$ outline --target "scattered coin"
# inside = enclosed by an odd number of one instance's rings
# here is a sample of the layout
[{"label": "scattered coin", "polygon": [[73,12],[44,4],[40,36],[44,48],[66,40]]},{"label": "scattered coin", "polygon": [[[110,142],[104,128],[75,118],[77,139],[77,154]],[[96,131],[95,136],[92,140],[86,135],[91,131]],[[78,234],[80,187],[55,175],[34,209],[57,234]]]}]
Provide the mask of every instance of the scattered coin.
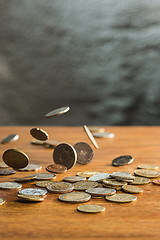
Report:
[{"label": "scattered coin", "polygon": [[138,167],[136,168],[143,169],[154,170],[158,169],[158,166],[154,165],[146,164],[144,165],[138,165]]},{"label": "scattered coin", "polygon": [[71,144],[61,143],[63,144],[59,144],[55,149],[53,153],[53,161],[57,164],[63,165],[67,167],[67,169],[68,169],[72,168],[75,164],[77,160],[77,155],[76,151],[73,146],[69,145]]},{"label": "scattered coin", "polygon": [[96,132],[92,134],[94,135],[93,136],[97,138],[114,138],[114,133],[106,132],[101,133],[97,132]]},{"label": "scattered coin", "polygon": [[100,133],[105,132],[105,129],[101,127],[97,126],[88,126],[89,130],[94,133],[95,132],[99,132]]},{"label": "scattered coin", "polygon": [[56,177],[56,175],[55,174],[47,173],[38,173],[34,175],[36,176],[35,179],[38,180],[49,180],[57,178]]},{"label": "scattered coin", "polygon": [[4,183],[0,183],[0,189],[6,189],[10,190],[11,189],[20,189],[22,186],[23,185],[15,182],[2,182]]},{"label": "scattered coin", "polygon": [[65,182],[54,182],[52,183],[51,183],[47,185],[47,189],[49,192],[56,193],[67,193],[73,191],[74,187],[73,184]]},{"label": "scattered coin", "polygon": [[133,181],[135,177],[133,176],[131,176],[127,174],[128,175],[122,174],[122,176],[119,172],[118,174],[114,173],[114,174],[109,175],[119,181],[133,182],[131,181]]},{"label": "scattered coin", "polygon": [[69,203],[80,203],[87,202],[91,199],[91,195],[86,193],[80,192],[70,192],[72,193],[68,193],[60,195],[58,199],[61,201]]},{"label": "scattered coin", "polygon": [[89,144],[88,144],[84,142],[79,142],[75,144],[74,147],[77,153],[77,162],[80,164],[84,164],[84,165],[89,163],[93,158],[93,151]]},{"label": "scattered coin", "polygon": [[64,106],[66,107],[62,107],[54,110],[46,114],[45,117],[48,118],[54,117],[65,113],[69,111],[70,109],[70,107],[68,106]]},{"label": "scattered coin", "polygon": [[42,141],[46,141],[49,137],[48,133],[42,129],[37,128],[33,128],[30,130],[30,134],[33,135],[31,136],[37,139],[38,140]]},{"label": "scattered coin", "polygon": [[52,165],[48,165],[46,168],[47,171],[55,173],[65,173],[67,171],[67,167],[63,165],[59,164],[50,164]]},{"label": "scattered coin", "polygon": [[134,181],[129,184],[136,185],[144,185],[150,183],[150,179],[149,178],[139,177],[135,176],[134,180],[132,180]]},{"label": "scattered coin", "polygon": [[18,140],[19,136],[18,134],[13,134],[9,135],[2,139],[1,144],[6,144],[4,143],[12,142]]},{"label": "scattered coin", "polygon": [[126,182],[118,181],[109,179],[105,179],[103,180],[104,186],[120,187],[121,187],[126,184]]},{"label": "scattered coin", "polygon": [[155,179],[157,180],[152,181],[153,184],[160,186],[160,180],[159,180]]},{"label": "scattered coin", "polygon": [[44,201],[44,198],[40,196],[34,195],[30,195],[18,194],[18,197],[22,200],[32,202],[40,202]]},{"label": "scattered coin", "polygon": [[103,188],[97,187],[99,188],[90,188],[86,190],[86,193],[88,193],[92,195],[93,196],[103,196],[112,195],[116,193],[116,190],[112,188]]},{"label": "scattered coin", "polygon": [[0,168],[8,168],[10,166],[6,165],[2,160],[0,163]]},{"label": "scattered coin", "polygon": [[17,172],[15,170],[11,169],[0,169],[0,175],[2,176],[15,174]]},{"label": "scattered coin", "polygon": [[77,175],[83,177],[89,178],[93,176],[101,173],[102,172],[94,171],[85,171],[83,172],[77,172]]},{"label": "scattered coin", "polygon": [[99,182],[103,182],[103,180],[109,177],[109,174],[107,173],[102,173],[94,175],[87,180],[89,181],[94,181]]},{"label": "scattered coin", "polygon": [[14,169],[20,169],[26,167],[28,165],[29,159],[27,155],[23,152],[16,149],[10,149],[6,150],[3,154],[3,160],[6,164]]},{"label": "scattered coin", "polygon": [[153,178],[160,177],[160,173],[154,170],[142,169],[137,169],[139,170],[135,170],[134,173],[139,176],[150,178]]},{"label": "scattered coin", "polygon": [[106,196],[105,199],[112,202],[123,203],[127,203],[137,200],[137,197],[133,195],[129,194],[116,194],[112,196]]},{"label": "scattered coin", "polygon": [[88,137],[92,143],[95,147],[96,148],[98,149],[99,148],[97,143],[92,134],[86,125],[84,125],[84,129]]},{"label": "scattered coin", "polygon": [[31,195],[36,196],[34,195],[38,196],[42,196],[47,194],[47,190],[42,189],[38,188],[26,188],[21,190],[20,189],[19,194],[26,195]]},{"label": "scattered coin", "polygon": [[36,145],[44,145],[44,141],[39,140],[35,139],[34,138],[31,142],[31,144]]},{"label": "scattered coin", "polygon": [[124,176],[128,175],[126,176],[131,176],[131,173],[125,172],[115,172],[109,175],[113,177],[115,176],[113,175],[121,176],[126,175]]},{"label": "scattered coin", "polygon": [[36,186],[41,187],[47,187],[48,184],[52,183],[52,181],[48,181],[47,180],[43,181],[39,181],[35,183]]},{"label": "scattered coin", "polygon": [[129,164],[133,162],[134,158],[132,156],[128,155],[122,155],[124,156],[120,156],[114,159],[113,158],[112,165],[115,166],[121,166]]},{"label": "scattered coin", "polygon": [[49,139],[44,142],[44,146],[50,148],[54,148],[61,143],[61,142],[57,140],[53,140]]},{"label": "scattered coin", "polygon": [[74,184],[74,190],[77,190],[82,191],[86,190],[90,188],[93,188],[98,186],[98,183],[93,181],[80,181],[75,183]]},{"label": "scattered coin", "polygon": [[143,189],[139,187],[130,185],[125,185],[123,186],[122,187],[123,191],[130,193],[135,193],[136,194],[144,192],[143,191]]},{"label": "scattered coin", "polygon": [[65,177],[64,176],[63,181],[73,183],[81,181],[85,181],[87,179],[85,177],[77,176],[67,176],[69,177]]},{"label": "scattered coin", "polygon": [[1,197],[0,200],[0,205],[3,205],[5,202]]},{"label": "scattered coin", "polygon": [[34,180],[36,177],[35,175],[30,175],[32,176],[28,176],[21,178],[19,178],[15,179],[15,182],[25,182]]},{"label": "scattered coin", "polygon": [[41,169],[42,167],[42,166],[35,164],[29,164],[24,168],[19,169],[19,171],[36,171]]},{"label": "scattered coin", "polygon": [[86,213],[99,213],[105,211],[105,207],[103,206],[93,204],[90,204],[86,205],[82,205],[77,208],[78,211]]}]

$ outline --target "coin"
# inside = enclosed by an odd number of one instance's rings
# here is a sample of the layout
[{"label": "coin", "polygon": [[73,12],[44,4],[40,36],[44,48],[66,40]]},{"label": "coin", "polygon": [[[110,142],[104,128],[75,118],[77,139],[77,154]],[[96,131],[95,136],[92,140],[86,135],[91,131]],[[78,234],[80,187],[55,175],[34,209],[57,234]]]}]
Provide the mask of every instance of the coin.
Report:
[{"label": "coin", "polygon": [[130,193],[136,193],[134,194],[138,193],[136,194],[141,193],[143,192],[143,189],[139,187],[130,185],[126,185],[122,186],[123,191]]},{"label": "coin", "polygon": [[47,180],[43,181],[39,181],[35,183],[36,186],[41,187],[47,187],[48,184],[52,183],[52,181],[48,181]]},{"label": "coin", "polygon": [[154,170],[158,169],[158,166],[154,165],[146,164],[144,165],[138,165],[138,167],[136,168],[143,169]]},{"label": "coin", "polygon": [[145,177],[152,178],[160,177],[160,173],[154,170],[142,169],[137,169],[139,170],[135,170],[134,173],[139,176]]},{"label": "coin", "polygon": [[105,181],[105,179],[103,180],[104,186],[110,186],[117,187],[121,187],[125,184],[127,183],[125,182],[119,181],[106,179]]},{"label": "coin", "polygon": [[107,173],[102,173],[94,175],[87,180],[89,181],[94,181],[101,182],[105,179],[109,177],[109,174]]},{"label": "coin", "polygon": [[0,168],[8,168],[10,166],[6,165],[2,160],[0,163]]},{"label": "coin", "polygon": [[90,204],[86,204],[88,205],[82,205],[77,208],[78,211],[86,213],[99,213],[105,211],[105,207],[100,205]]},{"label": "coin", "polygon": [[96,132],[92,134],[94,135],[93,136],[97,138],[114,138],[114,133],[106,132],[101,133],[97,132]]},{"label": "coin", "polygon": [[113,158],[112,165],[115,166],[120,166],[129,164],[133,162],[134,158],[132,156],[128,155],[122,155],[124,156],[120,156],[114,159]]},{"label": "coin", "polygon": [[93,176],[101,173],[102,172],[94,171],[85,171],[83,172],[77,172],[77,175],[83,177],[89,178]]},{"label": "coin", "polygon": [[69,203],[80,203],[87,202],[91,199],[91,195],[86,193],[80,192],[70,192],[72,193],[68,193],[60,195],[58,199],[61,201]]},{"label": "coin", "polygon": [[139,177],[135,176],[134,180],[132,180],[134,181],[129,184],[136,185],[144,185],[150,183],[150,179],[149,178]]},{"label": "coin", "polygon": [[21,190],[20,189],[19,194],[26,195],[31,195],[42,196],[47,194],[47,190],[38,188],[26,188]]},{"label": "coin", "polygon": [[30,195],[18,194],[18,197],[22,200],[32,202],[40,202],[44,201],[44,198],[40,196],[34,195]]},{"label": "coin", "polygon": [[115,172],[109,175],[112,177],[114,177],[114,175],[119,176],[123,176],[123,175],[127,176],[131,176],[131,173],[125,172]]},{"label": "coin", "polygon": [[93,196],[103,196],[112,195],[116,193],[116,190],[112,188],[103,188],[97,187],[99,188],[90,188],[85,191],[87,193],[91,194]]},{"label": "coin", "polygon": [[44,141],[39,140],[35,139],[34,138],[31,142],[31,144],[36,145],[44,145]]},{"label": "coin", "polygon": [[5,202],[1,197],[0,200],[0,205],[3,205]]},{"label": "coin", "polygon": [[105,132],[105,129],[99,126],[88,126],[89,130],[94,133],[95,132],[99,132],[100,133]]},{"label": "coin", "polygon": [[6,150],[3,154],[3,160],[6,164],[14,169],[20,169],[26,167],[28,165],[29,159],[27,155],[23,152],[16,149],[10,149]]},{"label": "coin", "polygon": [[97,143],[92,134],[86,125],[83,126],[86,133],[88,137],[92,143],[95,147],[96,148],[98,149],[99,148]]},{"label": "coin", "polygon": [[35,179],[37,177],[34,175],[30,175],[32,176],[28,176],[21,178],[19,178],[15,179],[15,182],[25,182],[30,181]]},{"label": "coin", "polygon": [[34,164],[29,164],[24,168],[19,169],[19,171],[36,171],[41,169],[42,167],[42,166]]},{"label": "coin", "polygon": [[50,148],[54,148],[61,143],[61,142],[57,140],[53,140],[49,139],[44,142],[44,146]]},{"label": "coin", "polygon": [[67,171],[67,167],[60,164],[50,164],[52,165],[48,165],[46,168],[47,171],[55,173],[65,173]]},{"label": "coin", "polygon": [[74,189],[77,190],[82,191],[86,190],[90,188],[93,188],[98,186],[98,183],[93,181],[80,181],[75,183],[74,184]]},{"label": "coin", "polygon": [[74,183],[77,182],[86,180],[86,178],[85,177],[77,176],[67,176],[69,177],[65,177],[64,176],[63,181],[68,182]]},{"label": "coin", "polygon": [[4,183],[0,183],[0,189],[6,189],[10,190],[11,189],[20,189],[22,186],[23,185],[15,182],[2,182]]},{"label": "coin", "polygon": [[151,182],[154,184],[160,186],[160,180],[155,180]]},{"label": "coin", "polygon": [[67,167],[67,169],[68,169],[72,168],[75,164],[77,160],[77,155],[76,151],[73,146],[69,145],[71,144],[61,143],[63,144],[59,144],[55,149],[53,153],[53,161],[57,164],[63,165]]},{"label": "coin", "polygon": [[4,143],[12,142],[18,140],[19,136],[18,134],[12,134],[7,136],[1,140],[1,144],[6,144]]},{"label": "coin", "polygon": [[38,180],[49,180],[57,178],[56,177],[56,175],[55,174],[47,173],[38,173],[34,175],[36,176],[35,179]]},{"label": "coin", "polygon": [[46,141],[49,137],[48,133],[42,129],[36,128],[32,128],[30,131],[30,133],[32,136],[33,137],[37,139],[37,140]]},{"label": "coin", "polygon": [[69,106],[64,106],[66,107],[62,107],[51,111],[45,115],[46,118],[50,118],[53,117],[58,116],[67,112],[71,109],[70,108]]},{"label": "coin", "polygon": [[16,171],[12,169],[0,169],[0,175],[2,176],[7,175],[11,175],[16,173]]},{"label": "coin", "polygon": [[112,202],[121,203],[127,203],[137,200],[137,197],[133,195],[129,194],[116,194],[112,196],[106,196],[105,199]]},{"label": "coin", "polygon": [[73,191],[74,187],[73,184],[65,182],[54,182],[52,183],[51,183],[47,185],[47,189],[49,192],[56,193],[67,193]]},{"label": "coin", "polygon": [[84,164],[84,165],[89,163],[93,158],[93,151],[89,144],[88,144],[84,142],[79,142],[75,144],[74,147],[77,153],[77,162],[80,164]]}]

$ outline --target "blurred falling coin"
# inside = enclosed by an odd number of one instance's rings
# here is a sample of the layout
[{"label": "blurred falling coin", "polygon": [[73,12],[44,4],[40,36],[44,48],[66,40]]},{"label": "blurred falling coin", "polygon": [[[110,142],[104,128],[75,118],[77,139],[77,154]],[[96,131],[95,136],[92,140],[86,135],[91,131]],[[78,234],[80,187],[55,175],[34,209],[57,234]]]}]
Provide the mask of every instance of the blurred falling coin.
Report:
[{"label": "blurred falling coin", "polygon": [[101,127],[97,126],[88,126],[89,130],[94,133],[94,132],[101,133],[105,132],[105,129]]},{"label": "blurred falling coin", "polygon": [[74,183],[74,190],[82,191],[86,190],[90,188],[93,188],[98,186],[98,183],[93,181],[81,181]]},{"label": "blurred falling coin", "polygon": [[19,135],[17,134],[13,134],[9,135],[2,139],[1,144],[4,144],[10,142],[17,141],[19,137]]},{"label": "blurred falling coin", "polygon": [[48,184],[52,183],[52,181],[47,180],[49,181],[45,180],[43,181],[39,181],[34,184],[39,187],[45,187],[43,188],[47,187]]},{"label": "blurred falling coin", "polygon": [[42,141],[46,141],[49,137],[48,133],[42,129],[38,128],[33,128],[30,130],[30,134],[33,135],[31,136],[37,139],[38,140]]},{"label": "blurred falling coin", "polygon": [[67,171],[67,167],[63,165],[59,164],[50,164],[52,165],[48,165],[46,168],[47,171],[55,173],[65,173]]},{"label": "blurred falling coin", "polygon": [[54,117],[65,113],[69,111],[70,109],[70,107],[68,106],[64,106],[66,107],[62,107],[49,112],[49,113],[46,114],[45,117],[48,118]]},{"label": "blurred falling coin", "polygon": [[153,178],[160,177],[160,173],[154,170],[142,169],[137,169],[139,170],[135,170],[134,173],[139,176],[150,178]]},{"label": "blurred falling coin", "polygon": [[144,165],[138,165],[138,167],[136,168],[143,169],[154,170],[158,169],[158,166],[154,165],[146,164]]},{"label": "blurred falling coin", "polygon": [[123,194],[116,194],[112,196],[106,196],[105,199],[112,202],[121,203],[128,203],[134,201],[138,200],[137,199],[137,197],[133,195],[129,194],[125,194],[125,193]]},{"label": "blurred falling coin", "polygon": [[65,177],[64,176],[63,181],[73,183],[86,180],[86,178],[85,177],[77,176],[67,176],[69,177]]},{"label": "blurred falling coin", "polygon": [[38,196],[42,196],[47,194],[47,190],[42,189],[38,188],[26,188],[21,190],[20,189],[19,194],[25,195],[29,195],[36,196],[34,195]]},{"label": "blurred falling coin", "polygon": [[115,134],[114,136],[114,133],[106,132],[101,133],[97,132],[94,132],[93,135],[94,137],[99,138],[114,138]]},{"label": "blurred falling coin", "polygon": [[77,208],[78,211],[86,213],[99,213],[105,211],[105,207],[100,205],[90,204],[86,204],[88,205],[82,205]]},{"label": "blurred falling coin", "polygon": [[51,183],[47,185],[47,189],[49,192],[56,193],[67,193],[73,191],[74,187],[73,184],[65,182],[54,182],[52,183]]},{"label": "blurred falling coin", "polygon": [[51,173],[38,173],[36,174],[35,175],[35,179],[38,180],[49,180],[57,178],[56,177],[56,175]]},{"label": "blurred falling coin", "polygon": [[109,174],[107,173],[102,173],[94,175],[87,180],[89,181],[94,181],[99,182],[103,182],[103,180],[109,177]]},{"label": "blurred falling coin", "polygon": [[16,171],[12,169],[0,169],[0,175],[2,176],[6,176],[4,175],[8,176],[6,175],[11,175],[16,173]]},{"label": "blurred falling coin", "polygon": [[116,192],[116,190],[112,188],[90,188],[88,189],[84,192],[91,194],[93,196],[103,196],[114,195]]},{"label": "blurred falling coin", "polygon": [[29,159],[27,155],[23,152],[16,149],[10,149],[6,150],[3,154],[3,160],[6,164],[14,169],[19,169],[23,168],[27,166],[29,162]]},{"label": "blurred falling coin", "polygon": [[88,137],[96,149],[98,149],[99,148],[97,143],[92,134],[88,127],[85,125],[83,127]]},{"label": "blurred falling coin", "polygon": [[143,189],[139,187],[130,185],[124,185],[123,187],[122,185],[122,190],[129,193],[138,194],[143,192]]},{"label": "blurred falling coin", "polygon": [[15,189],[20,189],[22,186],[23,185],[15,182],[2,182],[4,183],[0,183],[0,189],[8,189],[6,190]]},{"label": "blurred falling coin", "polygon": [[142,177],[138,177],[136,175],[133,181],[134,182],[132,182],[129,184],[136,185],[144,185],[150,183],[150,179],[148,178]]},{"label": "blurred falling coin", "polygon": [[154,184],[160,186],[160,180],[155,180],[151,182]]},{"label": "blurred falling coin", "polygon": [[28,171],[26,172],[31,171],[36,171],[41,169],[42,167],[42,166],[35,164],[29,164],[24,168],[19,169],[19,171],[25,171],[23,172]]},{"label": "blurred falling coin", "polygon": [[30,202],[40,202],[44,201],[44,198],[40,196],[34,195],[28,195],[18,194],[18,198],[20,198],[22,200]]},{"label": "blurred falling coin", "polygon": [[68,193],[60,195],[58,199],[61,201],[69,203],[80,203],[87,202],[91,199],[91,195],[87,193],[79,192],[70,192],[72,193]]},{"label": "blurred falling coin", "polygon": [[4,201],[1,197],[0,200],[0,205],[3,205],[5,203],[5,199]]},{"label": "blurred falling coin", "polygon": [[2,160],[0,163],[0,168],[8,168],[10,166],[6,165]]},{"label": "blurred falling coin", "polygon": [[21,178],[19,178],[15,179],[15,182],[25,182],[34,180],[36,177],[35,175],[30,175],[32,176],[28,176]]},{"label": "blurred falling coin", "polygon": [[122,155],[124,156],[120,156],[114,159],[113,158],[112,165],[115,166],[121,166],[129,164],[133,162],[134,158],[132,156],[128,155]]},{"label": "blurred falling coin", "polygon": [[83,177],[89,178],[93,176],[101,173],[102,172],[94,171],[86,171],[82,172],[77,172],[76,176],[77,175]]},{"label": "blurred falling coin", "polygon": [[89,163],[93,158],[93,151],[89,144],[88,144],[84,142],[79,142],[75,144],[74,147],[77,153],[77,162],[80,164],[84,164],[84,165]]}]

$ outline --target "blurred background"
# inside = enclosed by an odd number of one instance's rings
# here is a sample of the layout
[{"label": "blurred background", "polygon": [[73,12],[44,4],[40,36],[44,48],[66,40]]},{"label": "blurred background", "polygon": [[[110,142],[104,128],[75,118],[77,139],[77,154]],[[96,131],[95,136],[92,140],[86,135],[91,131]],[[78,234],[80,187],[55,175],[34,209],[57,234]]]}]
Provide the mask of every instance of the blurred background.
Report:
[{"label": "blurred background", "polygon": [[[0,125],[80,125],[84,124],[91,125],[160,125],[160,0],[133,0],[44,0],[0,0]],[[44,115],[51,110],[68,105],[72,108],[69,112],[57,118],[45,119]]]}]

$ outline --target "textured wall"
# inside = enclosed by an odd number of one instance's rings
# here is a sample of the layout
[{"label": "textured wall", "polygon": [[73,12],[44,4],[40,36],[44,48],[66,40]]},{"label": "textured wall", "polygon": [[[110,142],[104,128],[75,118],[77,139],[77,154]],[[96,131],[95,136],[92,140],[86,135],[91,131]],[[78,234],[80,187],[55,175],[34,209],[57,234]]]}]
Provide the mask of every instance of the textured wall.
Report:
[{"label": "textured wall", "polygon": [[[103,124],[108,125],[159,125],[160,121],[160,9],[160,0],[121,0],[38,0],[0,0],[0,125],[36,125],[40,124],[59,125]],[[47,120],[42,116],[52,109],[67,105],[71,107],[71,112],[57,118]]]}]

